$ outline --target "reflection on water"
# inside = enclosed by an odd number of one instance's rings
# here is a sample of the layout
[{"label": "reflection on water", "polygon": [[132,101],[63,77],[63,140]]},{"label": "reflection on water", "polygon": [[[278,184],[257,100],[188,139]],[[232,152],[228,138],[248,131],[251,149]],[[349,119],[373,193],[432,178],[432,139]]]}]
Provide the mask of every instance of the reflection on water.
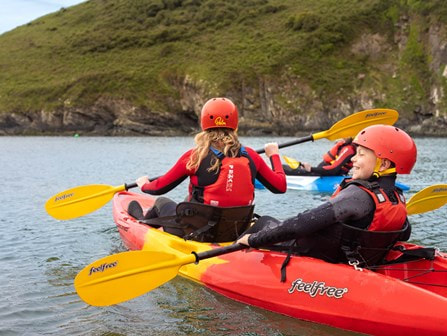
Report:
[{"label": "reflection on water", "polygon": [[[141,175],[157,176],[163,174],[192,143],[192,138],[180,138],[26,137],[0,137],[1,165],[3,188],[0,201],[0,262],[2,271],[0,275],[0,335],[205,335],[354,335],[352,333],[289,318],[235,302],[188,281],[178,278],[155,290],[134,300],[116,306],[99,308],[85,305],[74,292],[73,279],[84,266],[99,258],[125,250],[113,222],[110,203],[92,214],[69,221],[56,221],[45,213],[43,205],[50,196],[74,186],[101,183],[115,185],[132,182]],[[447,139],[423,138],[416,140],[419,150],[418,161],[411,176],[401,176],[400,180],[413,189],[406,194],[407,198],[422,188],[437,183],[447,183],[447,171],[444,166],[447,156]],[[319,204],[330,195],[310,192],[291,191],[284,195],[274,195],[266,191],[257,191],[255,212],[259,214],[268,214],[283,219]],[[413,230],[412,241],[426,245],[434,245],[447,251],[447,206],[436,211],[412,216]],[[283,149],[282,154],[304,161],[317,162],[330,145],[326,139]],[[256,149],[273,138],[245,138],[243,143]],[[187,186],[185,182],[167,195],[179,201],[184,198]],[[274,140],[284,142],[291,138],[279,138]]]}]

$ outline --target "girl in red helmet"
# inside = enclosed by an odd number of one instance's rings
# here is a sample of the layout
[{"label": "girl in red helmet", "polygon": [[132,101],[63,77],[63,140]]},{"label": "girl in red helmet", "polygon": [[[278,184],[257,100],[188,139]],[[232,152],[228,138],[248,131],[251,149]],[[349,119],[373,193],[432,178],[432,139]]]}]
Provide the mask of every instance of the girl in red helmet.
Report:
[{"label": "girl in red helmet", "polygon": [[368,266],[382,262],[387,253],[397,240],[407,240],[411,231],[407,220],[405,202],[402,192],[395,185],[396,174],[409,174],[416,162],[417,150],[414,142],[408,134],[396,127],[384,125],[373,125],[362,130],[352,142],[357,145],[356,154],[352,159],[353,167],[352,178],[344,180],[331,199],[318,207],[301,213],[282,222],[270,217],[262,217],[238,242],[254,247],[264,246],[289,241],[288,244],[281,243],[281,250],[286,245],[291,245],[290,250],[300,254],[316,257],[332,262],[351,262]]},{"label": "girl in red helmet", "polygon": [[[237,137],[238,115],[238,110],[231,100],[224,98],[213,98],[206,102],[201,111],[201,123],[202,131],[195,136],[196,147],[184,153],[173,167],[164,175],[150,182],[147,176],[139,177],[136,182],[142,191],[154,195],[161,195],[171,190],[189,177],[190,181],[187,200],[222,207],[246,206],[253,204],[254,196],[254,182],[256,177],[268,189],[274,193],[284,193],[286,189],[286,180],[279,155],[278,145],[274,143],[265,145],[265,153],[270,159],[273,170],[265,163],[261,156],[252,149],[241,145]],[[177,203],[164,197],[159,197],[150,211],[143,216],[140,206],[134,202],[129,205],[129,212],[137,217],[149,218],[171,216],[175,213]],[[179,235],[184,234],[177,229],[166,229],[172,233]]]}]

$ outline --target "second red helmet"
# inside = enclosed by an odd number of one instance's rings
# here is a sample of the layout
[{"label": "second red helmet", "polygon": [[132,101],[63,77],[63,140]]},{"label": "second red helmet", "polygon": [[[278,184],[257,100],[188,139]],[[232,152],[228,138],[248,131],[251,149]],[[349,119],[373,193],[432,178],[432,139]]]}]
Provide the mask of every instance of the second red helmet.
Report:
[{"label": "second red helmet", "polygon": [[238,123],[238,112],[237,108],[233,102],[227,98],[212,98],[205,103],[202,109],[201,114],[201,124],[202,130],[207,130],[213,128],[229,128],[234,130],[237,129]]},{"label": "second red helmet", "polygon": [[387,159],[391,161],[395,164],[396,172],[400,174],[409,174],[411,171],[416,161],[417,155],[417,149],[414,141],[406,132],[396,127],[388,125],[373,125],[361,130],[352,142],[367,148],[373,151],[378,158]]}]

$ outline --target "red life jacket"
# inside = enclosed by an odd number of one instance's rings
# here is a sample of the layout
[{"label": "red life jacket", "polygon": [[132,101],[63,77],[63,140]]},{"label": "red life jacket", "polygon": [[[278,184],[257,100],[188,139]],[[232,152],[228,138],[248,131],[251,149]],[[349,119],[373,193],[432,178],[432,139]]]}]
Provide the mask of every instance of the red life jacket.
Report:
[{"label": "red life jacket", "polygon": [[[196,173],[198,185],[190,185],[191,189],[190,200],[221,207],[244,206],[253,204],[254,196],[254,181],[256,174],[255,165],[245,150],[242,146],[239,156],[233,158],[227,157],[221,152],[211,147],[208,157],[202,161]],[[210,167],[211,157],[216,157],[220,162],[220,166],[217,174],[215,171],[209,172],[206,170]]]},{"label": "red life jacket", "polygon": [[346,179],[337,189],[332,196],[333,199],[341,190],[351,184],[355,184],[369,194],[374,201],[376,209],[372,220],[366,229],[369,231],[396,231],[402,229],[405,223],[407,217],[406,204],[403,194],[398,192],[397,189],[393,191],[396,199],[397,203],[391,202],[389,198],[382,188],[376,183],[372,183],[363,181]]}]

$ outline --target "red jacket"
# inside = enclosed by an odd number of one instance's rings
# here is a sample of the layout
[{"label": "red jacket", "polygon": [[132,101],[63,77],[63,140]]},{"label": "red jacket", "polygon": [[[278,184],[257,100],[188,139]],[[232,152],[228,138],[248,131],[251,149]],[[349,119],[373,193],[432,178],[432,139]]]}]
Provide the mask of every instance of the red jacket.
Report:
[{"label": "red jacket", "polygon": [[[177,162],[166,174],[151,182],[144,184],[141,191],[155,195],[161,195],[173,189],[188,177],[190,178],[189,193],[188,199],[210,204],[212,200],[217,201],[218,205],[223,206],[242,206],[247,205],[253,201],[253,197],[247,197],[254,183],[255,177],[271,191],[275,193],[284,193],[287,187],[286,180],[279,155],[274,155],[270,158],[273,168],[273,170],[267,165],[262,157],[251,148],[245,147],[248,157],[243,156],[237,159],[238,165],[250,165],[251,175],[247,174],[247,170],[237,177],[237,189],[233,189],[233,197],[238,189],[243,192],[242,198],[234,197],[234,201],[230,200],[231,197],[225,195],[228,186],[227,182],[229,171],[229,165],[235,158],[223,158],[222,162],[229,160],[228,163],[223,166],[227,167],[216,175],[215,172],[208,173],[209,164],[204,164],[204,161],[209,159],[214,155],[210,152],[207,158],[202,161],[197,171],[188,170],[186,167],[193,149],[190,150],[183,154]],[[196,190],[208,186],[201,198],[194,194]],[[235,187],[235,180],[231,183]]]}]

